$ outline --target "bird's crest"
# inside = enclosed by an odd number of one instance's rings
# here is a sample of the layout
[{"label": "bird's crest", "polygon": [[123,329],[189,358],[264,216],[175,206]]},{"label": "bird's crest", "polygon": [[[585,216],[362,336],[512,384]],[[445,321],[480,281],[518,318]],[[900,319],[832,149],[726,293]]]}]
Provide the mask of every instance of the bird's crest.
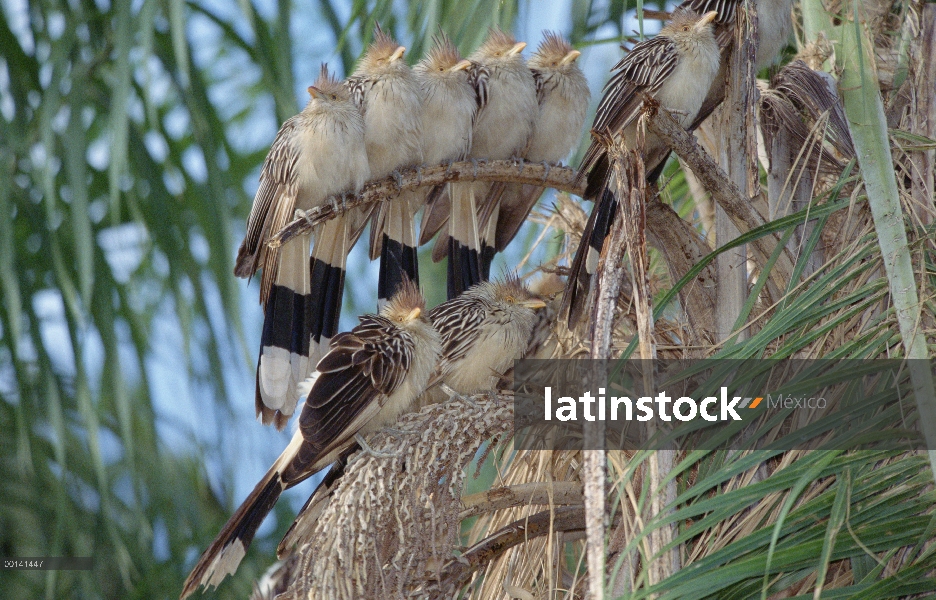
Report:
[{"label": "bird's crest", "polygon": [[316,88],[324,94],[333,95],[340,97],[347,97],[347,93],[340,80],[339,80],[329,72],[327,63],[321,63],[320,72],[313,85]]},{"label": "bird's crest", "polygon": [[442,68],[446,69],[452,67],[461,60],[461,56],[456,46],[443,31],[432,37],[434,43],[428,54],[427,58],[430,68]]},{"label": "bird's crest", "polygon": [[537,48],[536,55],[548,60],[560,60],[573,50],[573,48],[566,39],[557,32],[545,31],[543,39]]},{"label": "bird's crest", "polygon": [[510,34],[505,32],[497,27],[492,27],[489,32],[488,36],[481,46],[477,51],[489,54],[504,53],[513,48],[516,43],[515,38]]},{"label": "bird's crest", "polygon": [[386,306],[381,311],[381,316],[397,321],[407,321],[424,312],[426,307],[425,299],[417,284],[405,277],[397,292],[390,299]]}]

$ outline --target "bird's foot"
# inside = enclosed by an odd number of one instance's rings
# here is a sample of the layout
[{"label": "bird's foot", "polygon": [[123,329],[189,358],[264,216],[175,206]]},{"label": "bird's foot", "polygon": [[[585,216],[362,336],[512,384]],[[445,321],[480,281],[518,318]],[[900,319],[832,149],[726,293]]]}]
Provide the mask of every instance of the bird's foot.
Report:
[{"label": "bird's foot", "polygon": [[423,166],[419,165],[416,167],[417,179],[417,185],[421,186],[422,184],[423,176],[422,171],[422,167]]},{"label": "bird's foot", "polygon": [[445,162],[446,166],[446,169],[445,174],[447,178],[451,173],[453,165],[455,161],[451,160],[449,160]]},{"label": "bird's foot", "polygon": [[542,164],[544,169],[543,182],[545,183],[547,180],[551,169],[553,165],[551,164],[547,161],[544,161],[540,164]]},{"label": "bird's foot", "polygon": [[355,441],[358,443],[362,450],[361,455],[368,455],[377,458],[395,458],[399,456],[399,454],[394,452],[379,452],[370,447],[366,442],[361,434],[355,434]]},{"label": "bird's foot", "polygon": [[479,164],[486,164],[488,160],[481,158],[470,158],[473,166],[473,177],[477,178]]},{"label": "bird's foot", "polygon": [[516,156],[512,158],[514,163],[518,168],[518,174],[522,173],[525,165],[525,161],[523,157]]},{"label": "bird's foot", "polygon": [[297,208],[294,213],[294,219],[300,219],[304,220],[311,226],[315,225],[312,218],[309,214],[309,211],[302,210]]},{"label": "bird's foot", "polygon": [[442,383],[440,387],[444,393],[446,393],[450,398],[455,398],[472,407],[476,409],[480,409],[479,405],[468,397],[461,394],[457,392],[446,384]]},{"label": "bird's foot", "polygon": [[390,174],[393,176],[397,186],[397,191],[402,191],[402,174],[399,170],[395,170]]}]

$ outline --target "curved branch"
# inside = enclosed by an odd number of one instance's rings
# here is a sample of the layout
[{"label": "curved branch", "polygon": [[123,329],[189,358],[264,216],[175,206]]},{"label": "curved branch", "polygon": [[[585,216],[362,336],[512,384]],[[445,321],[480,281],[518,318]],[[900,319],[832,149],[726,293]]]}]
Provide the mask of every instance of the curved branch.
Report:
[{"label": "curved branch", "polygon": [[548,166],[541,163],[519,163],[509,160],[474,162],[467,161],[401,170],[399,182],[394,176],[369,182],[357,196],[334,196],[329,198],[324,205],[306,211],[304,216],[293,220],[271,238],[268,243],[272,247],[278,247],[293,237],[308,232],[314,225],[333,218],[350,209],[391,198],[403,191],[410,191],[426,186],[435,186],[451,182],[490,181],[526,184],[552,188],[580,196],[584,193],[584,186],[575,186],[573,180],[577,171],[568,167]]},{"label": "curved branch", "polygon": [[500,487],[461,498],[462,510],[459,516],[460,520],[486,512],[528,505],[582,505],[582,485],[574,482],[536,482],[505,487]]},{"label": "curved branch", "polygon": [[583,506],[574,506],[546,510],[517,520],[502,528],[467,550],[457,559],[446,564],[437,582],[432,582],[439,587],[430,591],[430,597],[439,598],[454,597],[453,593],[466,585],[475,571],[482,568],[496,557],[517,545],[552,532],[579,532],[585,530],[585,515]]}]

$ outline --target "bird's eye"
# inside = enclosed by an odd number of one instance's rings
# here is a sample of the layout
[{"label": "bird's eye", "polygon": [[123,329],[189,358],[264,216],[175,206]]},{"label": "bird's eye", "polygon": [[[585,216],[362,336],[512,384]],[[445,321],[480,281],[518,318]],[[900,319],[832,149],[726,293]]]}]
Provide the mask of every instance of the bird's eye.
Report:
[{"label": "bird's eye", "polygon": [[682,30],[687,32],[690,31],[691,27],[687,25],[684,25],[682,28]]},{"label": "bird's eye", "polygon": [[443,66],[442,68],[441,65],[438,70],[441,72],[443,72],[445,70]]},{"label": "bird's eye", "polygon": [[509,295],[505,297],[507,302],[512,304],[516,302],[516,300],[513,296]]}]

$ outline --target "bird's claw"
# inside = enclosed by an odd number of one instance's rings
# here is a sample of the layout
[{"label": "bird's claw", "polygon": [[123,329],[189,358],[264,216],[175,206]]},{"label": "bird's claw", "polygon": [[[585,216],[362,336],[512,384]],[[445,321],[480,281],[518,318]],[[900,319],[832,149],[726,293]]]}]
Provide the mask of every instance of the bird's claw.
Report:
[{"label": "bird's claw", "polygon": [[522,173],[523,170],[525,165],[525,161],[523,157],[515,157],[514,160],[515,165],[518,167],[518,174]]},{"label": "bird's claw", "polygon": [[476,409],[482,408],[475,402],[469,398],[457,392],[448,385],[443,383],[440,387],[441,387],[442,391],[447,394],[451,398],[456,398],[461,401]]},{"label": "bird's claw", "polygon": [[399,170],[395,170],[390,174],[393,176],[397,186],[398,191],[402,191],[403,184],[402,183],[402,174]]},{"label": "bird's claw", "polygon": [[312,218],[309,214],[309,211],[302,210],[297,208],[294,213],[294,219],[301,219],[306,221],[310,226],[314,225]]},{"label": "bird's claw", "polygon": [[423,176],[422,171],[422,167],[423,166],[419,165],[416,167],[417,179],[417,185],[422,185]]},{"label": "bird's claw", "polygon": [[473,166],[473,177],[477,179],[478,169],[480,159],[472,158],[471,157],[471,162]]},{"label": "bird's claw", "polygon": [[445,173],[446,177],[448,177],[451,173],[454,162],[453,160],[448,160],[446,164],[447,164],[447,167]]},{"label": "bird's claw", "polygon": [[355,440],[362,449],[361,455],[368,455],[377,458],[396,458],[399,453],[385,453],[376,451],[368,445],[361,434],[355,434]]},{"label": "bird's claw", "polygon": [[552,165],[547,161],[543,161],[542,166],[543,164],[544,170],[543,180],[544,184],[547,181]]}]

